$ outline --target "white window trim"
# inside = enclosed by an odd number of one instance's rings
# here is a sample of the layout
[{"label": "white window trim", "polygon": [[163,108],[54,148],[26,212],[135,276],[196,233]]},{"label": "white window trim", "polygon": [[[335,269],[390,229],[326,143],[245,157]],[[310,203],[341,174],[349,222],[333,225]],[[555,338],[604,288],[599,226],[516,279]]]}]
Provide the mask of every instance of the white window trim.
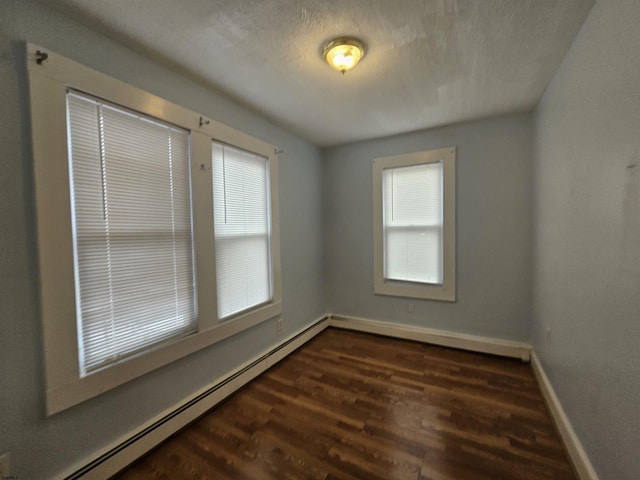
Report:
[{"label": "white window trim", "polygon": [[[455,147],[447,148],[379,158],[373,160],[373,213],[374,239],[373,243],[374,251],[374,294],[383,295],[454,302],[456,302],[456,277],[455,188],[455,166],[456,152]],[[384,169],[410,166],[441,161],[443,164],[443,198],[444,202],[443,229],[443,284],[438,285],[388,280],[384,278],[384,246],[382,173]]]},{"label": "white window trim", "polygon": [[[44,339],[47,415],[56,413],[280,314],[282,310],[277,154],[274,146],[222,124],[35,45],[27,43],[27,64],[29,73],[40,278],[40,300]],[[66,92],[69,87],[190,130],[191,144],[192,193],[196,278],[198,289],[198,332],[126,360],[81,378],[78,359],[71,210],[70,206],[66,112]],[[271,199],[271,256],[273,280],[273,301],[229,320],[219,321],[217,312],[212,189],[211,184],[212,140],[229,144],[268,158]],[[38,51],[47,52],[48,58],[41,64],[37,63]]]}]

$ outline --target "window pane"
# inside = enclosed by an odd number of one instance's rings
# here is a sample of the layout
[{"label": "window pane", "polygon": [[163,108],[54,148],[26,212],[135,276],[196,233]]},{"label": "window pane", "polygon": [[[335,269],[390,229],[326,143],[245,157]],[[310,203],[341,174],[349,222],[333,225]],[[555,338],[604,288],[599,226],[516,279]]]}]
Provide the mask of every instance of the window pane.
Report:
[{"label": "window pane", "polygon": [[272,298],[270,252],[268,169],[268,159],[239,149],[213,142],[213,186],[218,314],[219,318],[225,318],[258,305],[268,302]]},{"label": "window pane", "polygon": [[382,171],[383,187],[384,271],[384,279],[434,284],[441,284],[443,280],[443,251],[442,236],[443,228],[442,175],[442,162],[437,162],[412,166],[386,169]]},{"label": "window pane", "polygon": [[196,312],[189,169],[189,141],[188,132],[71,91],[67,96],[75,260],[80,362],[83,375],[164,341],[196,330]]},{"label": "window pane", "polygon": [[398,228],[392,227],[386,229],[385,234],[386,253],[385,260],[386,279],[437,284],[442,282],[441,247],[441,228]]}]

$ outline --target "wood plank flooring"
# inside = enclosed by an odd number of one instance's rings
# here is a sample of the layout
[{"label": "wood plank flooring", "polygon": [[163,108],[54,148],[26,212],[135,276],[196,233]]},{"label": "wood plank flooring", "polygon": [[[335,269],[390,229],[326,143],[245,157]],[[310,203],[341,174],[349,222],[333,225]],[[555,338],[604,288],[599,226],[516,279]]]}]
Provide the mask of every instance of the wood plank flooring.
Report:
[{"label": "wood plank flooring", "polygon": [[328,329],[116,477],[120,480],[160,479],[204,479],[430,480],[502,480],[577,479],[553,426],[529,366],[519,361],[335,329]]}]

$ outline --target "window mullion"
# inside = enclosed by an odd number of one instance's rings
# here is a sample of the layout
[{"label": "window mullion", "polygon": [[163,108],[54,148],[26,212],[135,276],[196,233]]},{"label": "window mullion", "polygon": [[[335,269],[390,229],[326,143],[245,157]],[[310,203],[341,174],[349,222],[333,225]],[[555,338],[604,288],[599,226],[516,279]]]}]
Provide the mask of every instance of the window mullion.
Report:
[{"label": "window mullion", "polygon": [[192,196],[194,223],[194,242],[197,271],[197,277],[198,327],[200,331],[207,330],[214,327],[217,323],[217,302],[216,295],[211,293],[216,291],[216,273],[214,244],[213,199],[211,176],[212,160],[212,148],[210,136],[197,132],[191,132],[191,160]]}]

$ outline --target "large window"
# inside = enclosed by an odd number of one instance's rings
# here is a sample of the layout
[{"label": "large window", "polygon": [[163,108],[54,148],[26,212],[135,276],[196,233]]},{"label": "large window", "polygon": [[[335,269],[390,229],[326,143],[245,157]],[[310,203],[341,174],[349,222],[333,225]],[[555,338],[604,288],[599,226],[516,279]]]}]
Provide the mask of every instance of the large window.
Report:
[{"label": "large window", "polygon": [[455,301],[455,149],[443,149],[376,159],[374,163],[374,281],[375,293],[389,295],[451,301]]},{"label": "large window", "polygon": [[37,62],[39,47],[28,45],[28,54],[35,175],[42,313],[44,330],[48,413],[55,413],[281,313],[281,294],[277,189],[276,147],[50,52],[46,62]]},{"label": "large window", "polygon": [[71,91],[67,95],[69,162],[72,209],[77,312],[81,375],[85,375],[160,342],[195,331],[197,327],[189,173],[189,137],[187,131],[123,109],[106,102]]}]

